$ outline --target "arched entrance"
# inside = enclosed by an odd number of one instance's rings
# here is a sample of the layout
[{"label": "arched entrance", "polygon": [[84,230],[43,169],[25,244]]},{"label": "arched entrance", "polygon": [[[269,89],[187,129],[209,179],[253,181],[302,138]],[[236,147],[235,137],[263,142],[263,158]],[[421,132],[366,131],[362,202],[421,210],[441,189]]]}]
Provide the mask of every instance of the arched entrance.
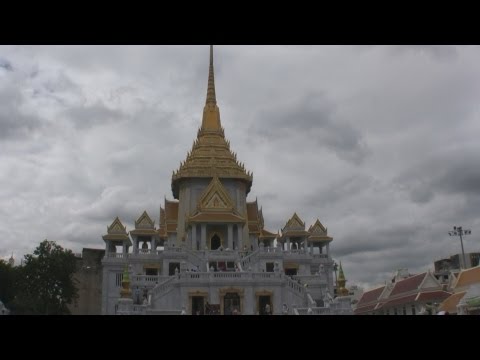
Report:
[{"label": "arched entrance", "polygon": [[240,310],[240,298],[238,294],[236,293],[226,293],[225,297],[224,298],[224,315],[229,315],[238,314]]},{"label": "arched entrance", "polygon": [[218,249],[221,245],[221,241],[220,237],[216,234],[215,233],[212,237],[210,242],[211,246],[211,250],[215,250]]}]

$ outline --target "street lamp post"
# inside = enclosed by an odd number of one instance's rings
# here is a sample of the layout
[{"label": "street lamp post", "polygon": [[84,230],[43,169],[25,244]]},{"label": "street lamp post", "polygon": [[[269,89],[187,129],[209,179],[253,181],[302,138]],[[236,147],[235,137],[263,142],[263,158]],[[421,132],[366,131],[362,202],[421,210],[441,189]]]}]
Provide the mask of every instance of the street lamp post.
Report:
[{"label": "street lamp post", "polygon": [[449,231],[448,234],[451,236],[458,236],[460,237],[462,253],[463,261],[463,267],[466,268],[466,261],[463,244],[463,240],[462,236],[465,235],[471,235],[471,230],[465,230],[460,226],[461,227],[454,226],[454,230],[453,231]]}]

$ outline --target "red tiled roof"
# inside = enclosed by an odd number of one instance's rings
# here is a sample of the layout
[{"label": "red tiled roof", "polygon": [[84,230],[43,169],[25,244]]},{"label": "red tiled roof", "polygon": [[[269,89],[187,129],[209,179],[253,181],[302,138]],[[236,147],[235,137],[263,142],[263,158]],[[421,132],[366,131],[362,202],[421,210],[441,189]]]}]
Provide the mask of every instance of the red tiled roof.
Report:
[{"label": "red tiled roof", "polygon": [[416,300],[424,302],[425,301],[438,300],[442,301],[450,296],[452,294],[445,291],[437,291],[421,292]]},{"label": "red tiled roof", "polygon": [[404,304],[412,303],[416,301],[417,293],[409,295],[399,297],[394,299],[389,300],[382,305],[382,307],[389,307]]},{"label": "red tiled roof", "polygon": [[421,274],[412,276],[408,278],[399,281],[395,283],[395,285],[390,295],[390,297],[391,297],[404,293],[412,291],[417,290],[420,285],[424,279],[427,273],[423,273]]},{"label": "red tiled roof", "polygon": [[172,221],[173,221],[177,222],[178,218],[178,211],[179,203],[177,202],[173,202],[166,200],[165,203],[165,214],[166,220],[167,222]]},{"label": "red tiled roof", "polygon": [[361,307],[357,307],[354,312],[354,314],[360,314],[369,312],[374,310],[376,305],[377,304],[371,304],[373,305],[369,305]]},{"label": "red tiled roof", "polygon": [[455,285],[455,288],[461,288],[475,283],[479,283],[480,281],[480,266],[476,267],[461,271],[457,281]]},{"label": "red tiled roof", "polygon": [[457,309],[456,307],[457,305],[467,292],[465,291],[463,292],[457,293],[452,295],[443,301],[438,310],[441,311],[447,311],[452,314],[457,313]]},{"label": "red tiled roof", "polygon": [[176,232],[177,230],[177,224],[167,224],[166,229],[167,232]]},{"label": "red tiled roof", "polygon": [[166,230],[165,232],[165,227],[160,227],[158,231],[159,232],[159,236],[163,238],[166,237],[167,237]]},{"label": "red tiled roof", "polygon": [[254,203],[247,203],[247,216],[249,221],[258,221],[258,206],[256,202],[252,202]]},{"label": "red tiled roof", "polygon": [[377,301],[379,297],[383,291],[385,287],[386,286],[382,286],[382,287],[371,290],[364,292],[358,303],[357,308],[364,304],[367,304],[373,301]]}]

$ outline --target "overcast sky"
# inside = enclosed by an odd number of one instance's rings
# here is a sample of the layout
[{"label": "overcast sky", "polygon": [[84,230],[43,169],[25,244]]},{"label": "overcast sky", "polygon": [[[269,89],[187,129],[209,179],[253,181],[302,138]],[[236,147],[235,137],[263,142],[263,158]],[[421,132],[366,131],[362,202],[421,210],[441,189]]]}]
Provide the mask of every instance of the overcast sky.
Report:
[{"label": "overcast sky", "polygon": [[[368,286],[384,282],[397,267],[419,272],[432,268],[434,259],[461,252],[459,238],[450,238],[446,232],[457,224],[473,230],[464,240],[465,252],[480,251],[480,206],[480,47],[468,46],[215,46],[216,96],[226,134],[240,161],[255,175],[248,201],[258,200],[263,209],[267,229],[276,233],[296,211],[309,227],[318,217],[334,238],[331,247],[334,259],[342,261],[348,282]],[[7,258],[13,253],[17,261],[46,238],[79,253],[83,247],[104,248],[102,236],[117,214],[129,229],[145,209],[158,223],[159,209],[165,196],[171,200],[171,174],[185,158],[200,125],[207,84],[209,47],[201,46],[0,46],[0,257]]]}]

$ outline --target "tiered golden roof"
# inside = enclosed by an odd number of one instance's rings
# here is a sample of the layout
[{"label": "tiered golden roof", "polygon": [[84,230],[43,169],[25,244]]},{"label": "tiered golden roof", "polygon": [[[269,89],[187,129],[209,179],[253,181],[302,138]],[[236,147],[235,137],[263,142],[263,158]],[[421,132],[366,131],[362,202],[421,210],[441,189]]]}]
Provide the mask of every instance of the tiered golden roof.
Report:
[{"label": "tiered golden roof", "polygon": [[295,212],[292,217],[288,220],[286,224],[282,230],[282,235],[279,241],[284,242],[287,237],[303,237],[308,236],[311,234],[309,232],[305,230],[305,224],[299,216]]},{"label": "tiered golden roof", "polygon": [[121,241],[126,241],[130,243],[130,239],[126,230],[126,225],[125,227],[117,216],[110,226],[107,226],[107,234],[102,237],[104,240]]},{"label": "tiered golden roof", "polygon": [[157,231],[154,226],[154,222],[150,217],[146,211],[144,211],[140,217],[135,221],[135,230],[130,231],[131,236],[132,235],[144,235],[148,236],[153,235],[157,235]]},{"label": "tiered golden roof", "polygon": [[327,228],[323,226],[319,220],[318,218],[315,223],[309,228],[308,232],[311,234],[308,239],[311,241],[316,242],[330,242],[334,239],[333,238],[327,235]]},{"label": "tiered golden roof", "polygon": [[221,125],[219,109],[217,105],[216,98],[214,80],[213,55],[213,48],[211,45],[210,50],[210,62],[206,103],[203,112],[202,125],[197,134],[197,138],[193,143],[191,151],[187,153],[187,157],[185,161],[181,162],[179,169],[173,172],[172,179],[172,190],[174,198],[178,199],[179,193],[179,184],[183,179],[194,178],[213,178],[213,177],[238,179],[244,181],[247,185],[246,191],[249,192],[252,185],[253,178],[253,174],[245,169],[244,164],[238,161],[235,153],[231,151],[229,141],[225,139],[224,130]]}]

